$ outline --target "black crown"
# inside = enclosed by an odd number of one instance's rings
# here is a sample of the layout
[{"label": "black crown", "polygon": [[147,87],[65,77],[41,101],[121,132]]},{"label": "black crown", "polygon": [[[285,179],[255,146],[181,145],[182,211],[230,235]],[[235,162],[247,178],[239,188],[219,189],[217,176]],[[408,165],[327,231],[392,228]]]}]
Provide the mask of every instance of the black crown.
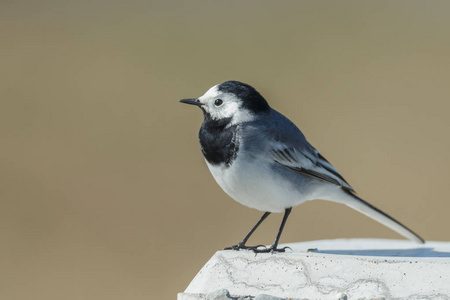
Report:
[{"label": "black crown", "polygon": [[256,89],[249,85],[238,81],[226,81],[218,86],[218,90],[225,93],[230,93],[235,95],[243,101],[242,107],[247,109],[255,113],[266,112],[270,110],[270,106],[267,102]]}]

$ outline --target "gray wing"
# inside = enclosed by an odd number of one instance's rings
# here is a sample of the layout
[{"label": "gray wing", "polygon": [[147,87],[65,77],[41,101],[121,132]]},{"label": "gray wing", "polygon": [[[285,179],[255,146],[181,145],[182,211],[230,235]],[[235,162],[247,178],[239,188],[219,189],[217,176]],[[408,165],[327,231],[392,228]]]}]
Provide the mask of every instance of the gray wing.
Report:
[{"label": "gray wing", "polygon": [[310,151],[300,151],[279,142],[274,144],[271,150],[271,154],[275,162],[288,168],[317,178],[342,187],[344,189],[354,193],[354,190],[332,165],[314,148],[310,145]]},{"label": "gray wing", "polygon": [[333,184],[338,185],[350,192],[354,193],[353,189],[334,167],[309,143],[299,129],[288,119],[274,110],[271,113],[271,125],[267,126],[265,136],[271,141],[269,149],[271,156],[275,162],[288,168]]}]

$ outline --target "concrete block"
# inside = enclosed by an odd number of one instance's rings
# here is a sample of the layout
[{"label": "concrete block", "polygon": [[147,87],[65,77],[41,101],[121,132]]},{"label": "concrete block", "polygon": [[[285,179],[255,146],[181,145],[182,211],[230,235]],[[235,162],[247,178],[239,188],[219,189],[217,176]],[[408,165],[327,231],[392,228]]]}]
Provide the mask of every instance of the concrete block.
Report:
[{"label": "concrete block", "polygon": [[250,251],[217,251],[195,277],[184,292],[178,295],[178,300],[206,299],[210,300],[241,299],[271,300],[292,299],[390,299],[394,298],[413,299],[450,299],[450,242],[431,242],[421,245],[408,241],[400,240],[360,239],[351,239],[347,240],[330,240],[314,241],[280,245],[289,247],[293,250],[283,253],[266,253],[256,254]]}]

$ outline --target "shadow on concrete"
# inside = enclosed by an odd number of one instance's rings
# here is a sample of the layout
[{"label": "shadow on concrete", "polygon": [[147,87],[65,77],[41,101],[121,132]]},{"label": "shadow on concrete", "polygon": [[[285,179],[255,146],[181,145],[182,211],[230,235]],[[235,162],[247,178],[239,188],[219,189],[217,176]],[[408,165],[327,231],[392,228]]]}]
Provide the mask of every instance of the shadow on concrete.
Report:
[{"label": "shadow on concrete", "polygon": [[348,250],[319,250],[314,253],[318,253],[342,255],[372,256],[393,257],[450,257],[450,252],[434,251],[434,248],[414,248],[412,249],[386,249]]}]

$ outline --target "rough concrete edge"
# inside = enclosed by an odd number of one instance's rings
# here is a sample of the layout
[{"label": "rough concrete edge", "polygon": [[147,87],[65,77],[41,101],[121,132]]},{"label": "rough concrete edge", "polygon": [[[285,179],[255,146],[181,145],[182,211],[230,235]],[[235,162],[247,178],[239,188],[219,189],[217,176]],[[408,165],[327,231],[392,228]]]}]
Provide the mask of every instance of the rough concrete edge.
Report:
[{"label": "rough concrete edge", "polygon": [[[178,300],[203,300],[201,299],[208,300],[304,300],[299,298],[281,298],[265,294],[261,294],[254,297],[252,296],[242,296],[238,295],[234,296],[230,295],[229,291],[225,289],[221,289],[207,294],[179,293],[177,299]],[[337,298],[337,300],[347,300],[347,296],[343,293],[342,296]]]}]

